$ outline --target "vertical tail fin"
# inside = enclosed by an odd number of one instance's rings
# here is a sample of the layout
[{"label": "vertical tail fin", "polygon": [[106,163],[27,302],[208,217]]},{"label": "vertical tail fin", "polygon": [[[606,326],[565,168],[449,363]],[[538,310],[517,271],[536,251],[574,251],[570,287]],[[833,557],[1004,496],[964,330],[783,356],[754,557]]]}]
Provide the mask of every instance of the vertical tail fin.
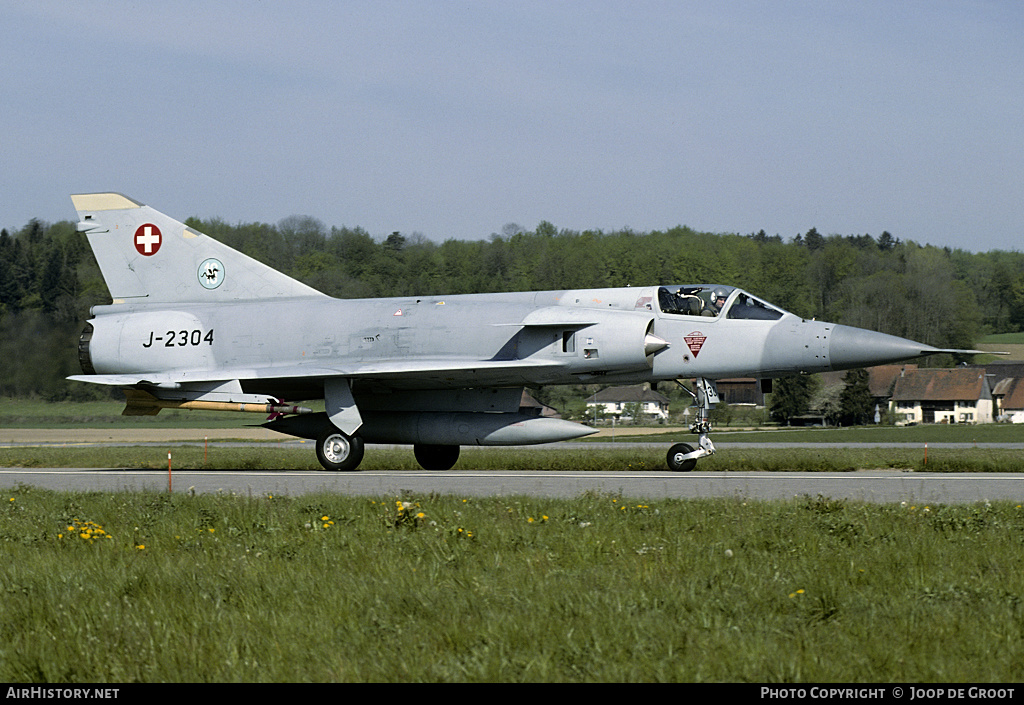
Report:
[{"label": "vertical tail fin", "polygon": [[72,194],[72,200],[79,217],[78,230],[86,234],[114,302],[162,303],[220,302],[277,298],[321,297],[325,295],[149,207],[118,193]]}]

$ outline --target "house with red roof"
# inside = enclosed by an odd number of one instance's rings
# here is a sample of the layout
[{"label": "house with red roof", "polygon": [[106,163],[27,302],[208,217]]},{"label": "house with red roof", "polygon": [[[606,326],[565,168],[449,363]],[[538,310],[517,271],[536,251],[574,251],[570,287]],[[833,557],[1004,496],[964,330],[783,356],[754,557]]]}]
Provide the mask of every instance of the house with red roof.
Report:
[{"label": "house with red roof", "polygon": [[1024,378],[1016,377],[1011,377],[1003,379],[996,383],[993,389],[993,396],[996,408],[994,413],[999,421],[1014,423],[1024,423]]},{"label": "house with red roof", "polygon": [[946,369],[906,369],[896,378],[890,402],[890,409],[899,424],[920,423],[990,423],[994,420],[992,392],[984,369],[959,367]]}]

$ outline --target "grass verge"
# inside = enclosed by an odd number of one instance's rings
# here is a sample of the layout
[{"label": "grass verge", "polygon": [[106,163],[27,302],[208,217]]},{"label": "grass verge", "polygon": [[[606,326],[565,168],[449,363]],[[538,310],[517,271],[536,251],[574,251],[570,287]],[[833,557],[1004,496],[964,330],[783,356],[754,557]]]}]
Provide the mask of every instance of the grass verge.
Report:
[{"label": "grass verge", "polygon": [[720,500],[637,502],[618,496],[590,494],[571,500],[421,496],[362,498],[326,495],[248,497],[146,493],[64,493],[20,487],[1,494],[0,682],[538,681],[1005,682],[1018,680],[1024,656],[1024,578],[1019,551],[1024,540],[1024,512],[1019,505],[884,506],[809,497],[787,502]]},{"label": "grass verge", "polygon": [[[929,449],[926,457],[923,448],[824,448],[726,449],[699,462],[698,469],[704,471],[841,472],[880,468],[938,472],[1024,472],[1024,457],[1019,450],[982,448],[948,449]],[[24,446],[0,448],[0,467],[88,467],[97,468],[162,469],[167,467],[167,452],[171,449],[174,469],[267,470],[322,470],[309,443],[298,448],[264,447],[234,447],[211,444],[209,451],[195,446],[62,447],[52,446]],[[609,445],[568,448],[464,448],[455,469],[500,470],[614,471],[620,472],[666,470],[665,448],[616,448]],[[411,450],[369,446],[360,470],[421,470]]]}]

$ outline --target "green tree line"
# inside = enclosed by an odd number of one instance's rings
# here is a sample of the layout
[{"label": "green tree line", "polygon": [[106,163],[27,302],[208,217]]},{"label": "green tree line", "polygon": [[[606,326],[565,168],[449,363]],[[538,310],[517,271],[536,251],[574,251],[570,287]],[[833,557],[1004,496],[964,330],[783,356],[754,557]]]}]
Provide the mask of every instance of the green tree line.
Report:
[{"label": "green tree line", "polygon": [[[511,224],[484,240],[435,242],[416,234],[394,233],[378,239],[361,228],[329,227],[309,216],[291,216],[275,224],[189,219],[187,224],[334,297],[352,298],[649,285],[663,283],[720,283],[738,286],[796,314],[886,332],[941,347],[971,347],[982,334],[1024,331],[1024,253],[1010,251],[970,252],[901,241],[891,235],[821,235],[815,228],[787,240],[761,232],[746,235],[699,232],[684,226],[653,232],[569,230],[543,220],[533,231]],[[91,306],[111,301],[85,237],[69,221],[49,224],[34,219],[17,232],[0,231],[0,397],[36,396],[51,400],[95,398],[104,391],[63,379],[78,371],[77,339]]]}]

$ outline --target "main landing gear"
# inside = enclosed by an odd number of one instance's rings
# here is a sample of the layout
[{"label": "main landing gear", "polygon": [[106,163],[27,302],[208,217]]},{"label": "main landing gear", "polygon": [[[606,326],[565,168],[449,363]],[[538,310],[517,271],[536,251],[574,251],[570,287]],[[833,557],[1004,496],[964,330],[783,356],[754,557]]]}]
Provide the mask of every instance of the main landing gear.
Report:
[{"label": "main landing gear", "polygon": [[330,471],[347,472],[356,470],[364,456],[364,443],[362,438],[357,435],[349,435],[337,429],[329,429],[320,435],[316,443],[316,451],[318,459],[323,467]]},{"label": "main landing gear", "polygon": [[690,428],[691,432],[699,434],[698,444],[697,448],[685,443],[679,443],[672,446],[667,455],[667,463],[670,470],[680,472],[687,472],[693,470],[698,459],[715,453],[715,448],[709,437],[711,426],[709,415],[709,411],[719,400],[715,381],[702,378],[696,378],[694,392],[677,381],[678,385],[693,397],[696,409],[696,421]]},{"label": "main landing gear", "polygon": [[460,445],[444,445],[416,444],[413,448],[416,460],[424,470],[450,470],[456,463],[460,454]]},{"label": "main landing gear", "polygon": [[[364,456],[364,440],[358,435],[350,435],[333,427],[321,433],[316,442],[316,452],[318,460],[326,470],[337,472],[349,472],[357,470]],[[460,445],[451,445],[416,444],[413,448],[416,459],[425,470],[450,470],[456,463],[460,455]]]}]

